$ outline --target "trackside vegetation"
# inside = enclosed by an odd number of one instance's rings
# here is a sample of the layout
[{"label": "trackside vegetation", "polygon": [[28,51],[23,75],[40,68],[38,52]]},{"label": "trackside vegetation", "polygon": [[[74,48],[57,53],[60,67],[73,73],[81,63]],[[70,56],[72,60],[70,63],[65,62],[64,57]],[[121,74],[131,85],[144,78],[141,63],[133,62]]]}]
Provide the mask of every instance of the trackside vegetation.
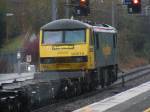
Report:
[{"label": "trackside vegetation", "polygon": [[[51,0],[11,0],[13,1],[7,0],[1,0],[0,3],[0,46],[1,52],[9,52],[13,51],[13,52],[19,48],[23,48],[25,46],[24,43],[28,43],[29,44],[27,41],[31,36],[34,32],[36,34],[38,39],[39,31],[40,27],[47,23],[51,21]],[[115,10],[114,8],[115,14],[115,27],[116,27],[118,31],[119,55],[119,60],[118,60],[121,66],[121,67],[125,67],[129,68],[146,64],[150,62],[150,56],[149,58],[150,50],[150,37],[149,39],[150,31],[149,33],[150,25],[150,17],[143,14],[136,14],[132,15],[127,13],[127,8],[121,4],[120,0],[115,0]],[[104,0],[104,2],[101,2],[101,0],[91,0],[90,3],[91,12],[90,12],[89,16],[85,17],[78,17],[74,19],[87,20],[89,20],[98,23],[103,23],[110,24],[111,26],[112,18],[111,20],[112,14],[112,2],[109,0]],[[58,19],[63,18],[65,18],[65,13],[64,15],[65,7],[65,0],[57,0],[58,10],[57,17]],[[9,17],[6,16],[6,12],[10,12],[13,13],[13,16]],[[148,0],[144,0],[142,4],[148,4]],[[8,38],[9,42],[6,42],[6,31]],[[72,8],[70,8],[70,18],[72,14],[71,15]],[[37,42],[33,43],[32,41],[32,44],[36,44]]]}]

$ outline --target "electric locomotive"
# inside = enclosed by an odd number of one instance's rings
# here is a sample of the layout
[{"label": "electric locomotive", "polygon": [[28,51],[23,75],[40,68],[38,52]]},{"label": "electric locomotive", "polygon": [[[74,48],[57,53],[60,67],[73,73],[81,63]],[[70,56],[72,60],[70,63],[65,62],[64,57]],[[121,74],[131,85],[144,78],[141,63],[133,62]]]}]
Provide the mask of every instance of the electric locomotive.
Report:
[{"label": "electric locomotive", "polygon": [[39,44],[40,48],[39,54],[40,52],[40,70],[42,74],[41,75],[48,77],[45,79],[50,80],[66,80],[64,84],[63,85],[74,85],[82,86],[83,90],[85,87],[86,89],[93,88],[94,88],[100,84],[102,87],[111,85],[113,82],[117,80],[117,72],[118,68],[117,61],[117,32],[115,28],[105,24],[93,25],[79,21],[80,20],[64,19],[59,19],[61,20],[56,20],[45,25],[41,28],[40,33],[40,40]]}]

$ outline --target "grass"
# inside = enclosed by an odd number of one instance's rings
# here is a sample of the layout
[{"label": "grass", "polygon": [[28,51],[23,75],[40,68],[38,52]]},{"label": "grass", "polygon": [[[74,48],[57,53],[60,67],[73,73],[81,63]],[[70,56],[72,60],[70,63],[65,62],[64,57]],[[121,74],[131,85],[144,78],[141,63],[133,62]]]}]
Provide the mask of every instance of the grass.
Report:
[{"label": "grass", "polygon": [[0,52],[14,52],[18,50],[18,49],[22,47],[23,43],[23,39],[24,40],[22,36],[18,36],[20,37],[17,37],[13,39],[11,39],[7,42],[5,42],[0,50]]}]

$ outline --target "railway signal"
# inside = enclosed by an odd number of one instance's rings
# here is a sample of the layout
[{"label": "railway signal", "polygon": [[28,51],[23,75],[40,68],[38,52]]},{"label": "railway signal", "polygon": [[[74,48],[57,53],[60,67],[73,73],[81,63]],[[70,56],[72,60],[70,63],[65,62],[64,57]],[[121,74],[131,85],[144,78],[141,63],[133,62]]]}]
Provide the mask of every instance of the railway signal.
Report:
[{"label": "railway signal", "polygon": [[74,15],[79,16],[88,16],[88,15],[90,12],[89,0],[72,0],[72,5],[73,3],[75,7],[74,8]]},{"label": "railway signal", "polygon": [[132,14],[135,13],[140,13],[141,11],[141,0],[131,0],[131,2],[132,3],[128,4],[128,12]]}]

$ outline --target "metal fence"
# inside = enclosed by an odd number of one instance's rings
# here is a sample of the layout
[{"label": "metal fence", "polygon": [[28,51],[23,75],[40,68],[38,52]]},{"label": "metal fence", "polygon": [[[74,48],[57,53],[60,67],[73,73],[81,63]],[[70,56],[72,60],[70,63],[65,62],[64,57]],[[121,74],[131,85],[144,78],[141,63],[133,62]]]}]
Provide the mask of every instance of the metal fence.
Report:
[{"label": "metal fence", "polygon": [[34,62],[30,63],[26,62],[27,60],[26,61],[27,54],[25,52],[21,51],[20,50],[20,54],[21,56],[19,60],[17,58],[17,52],[9,53],[0,52],[0,74],[3,73],[17,73],[19,68],[21,73],[26,72],[27,72],[27,68],[30,64],[35,65],[39,62],[35,63],[32,63]]},{"label": "metal fence", "polygon": [[17,64],[17,60],[16,53],[0,53],[0,73],[10,73],[15,72],[15,69]]}]

